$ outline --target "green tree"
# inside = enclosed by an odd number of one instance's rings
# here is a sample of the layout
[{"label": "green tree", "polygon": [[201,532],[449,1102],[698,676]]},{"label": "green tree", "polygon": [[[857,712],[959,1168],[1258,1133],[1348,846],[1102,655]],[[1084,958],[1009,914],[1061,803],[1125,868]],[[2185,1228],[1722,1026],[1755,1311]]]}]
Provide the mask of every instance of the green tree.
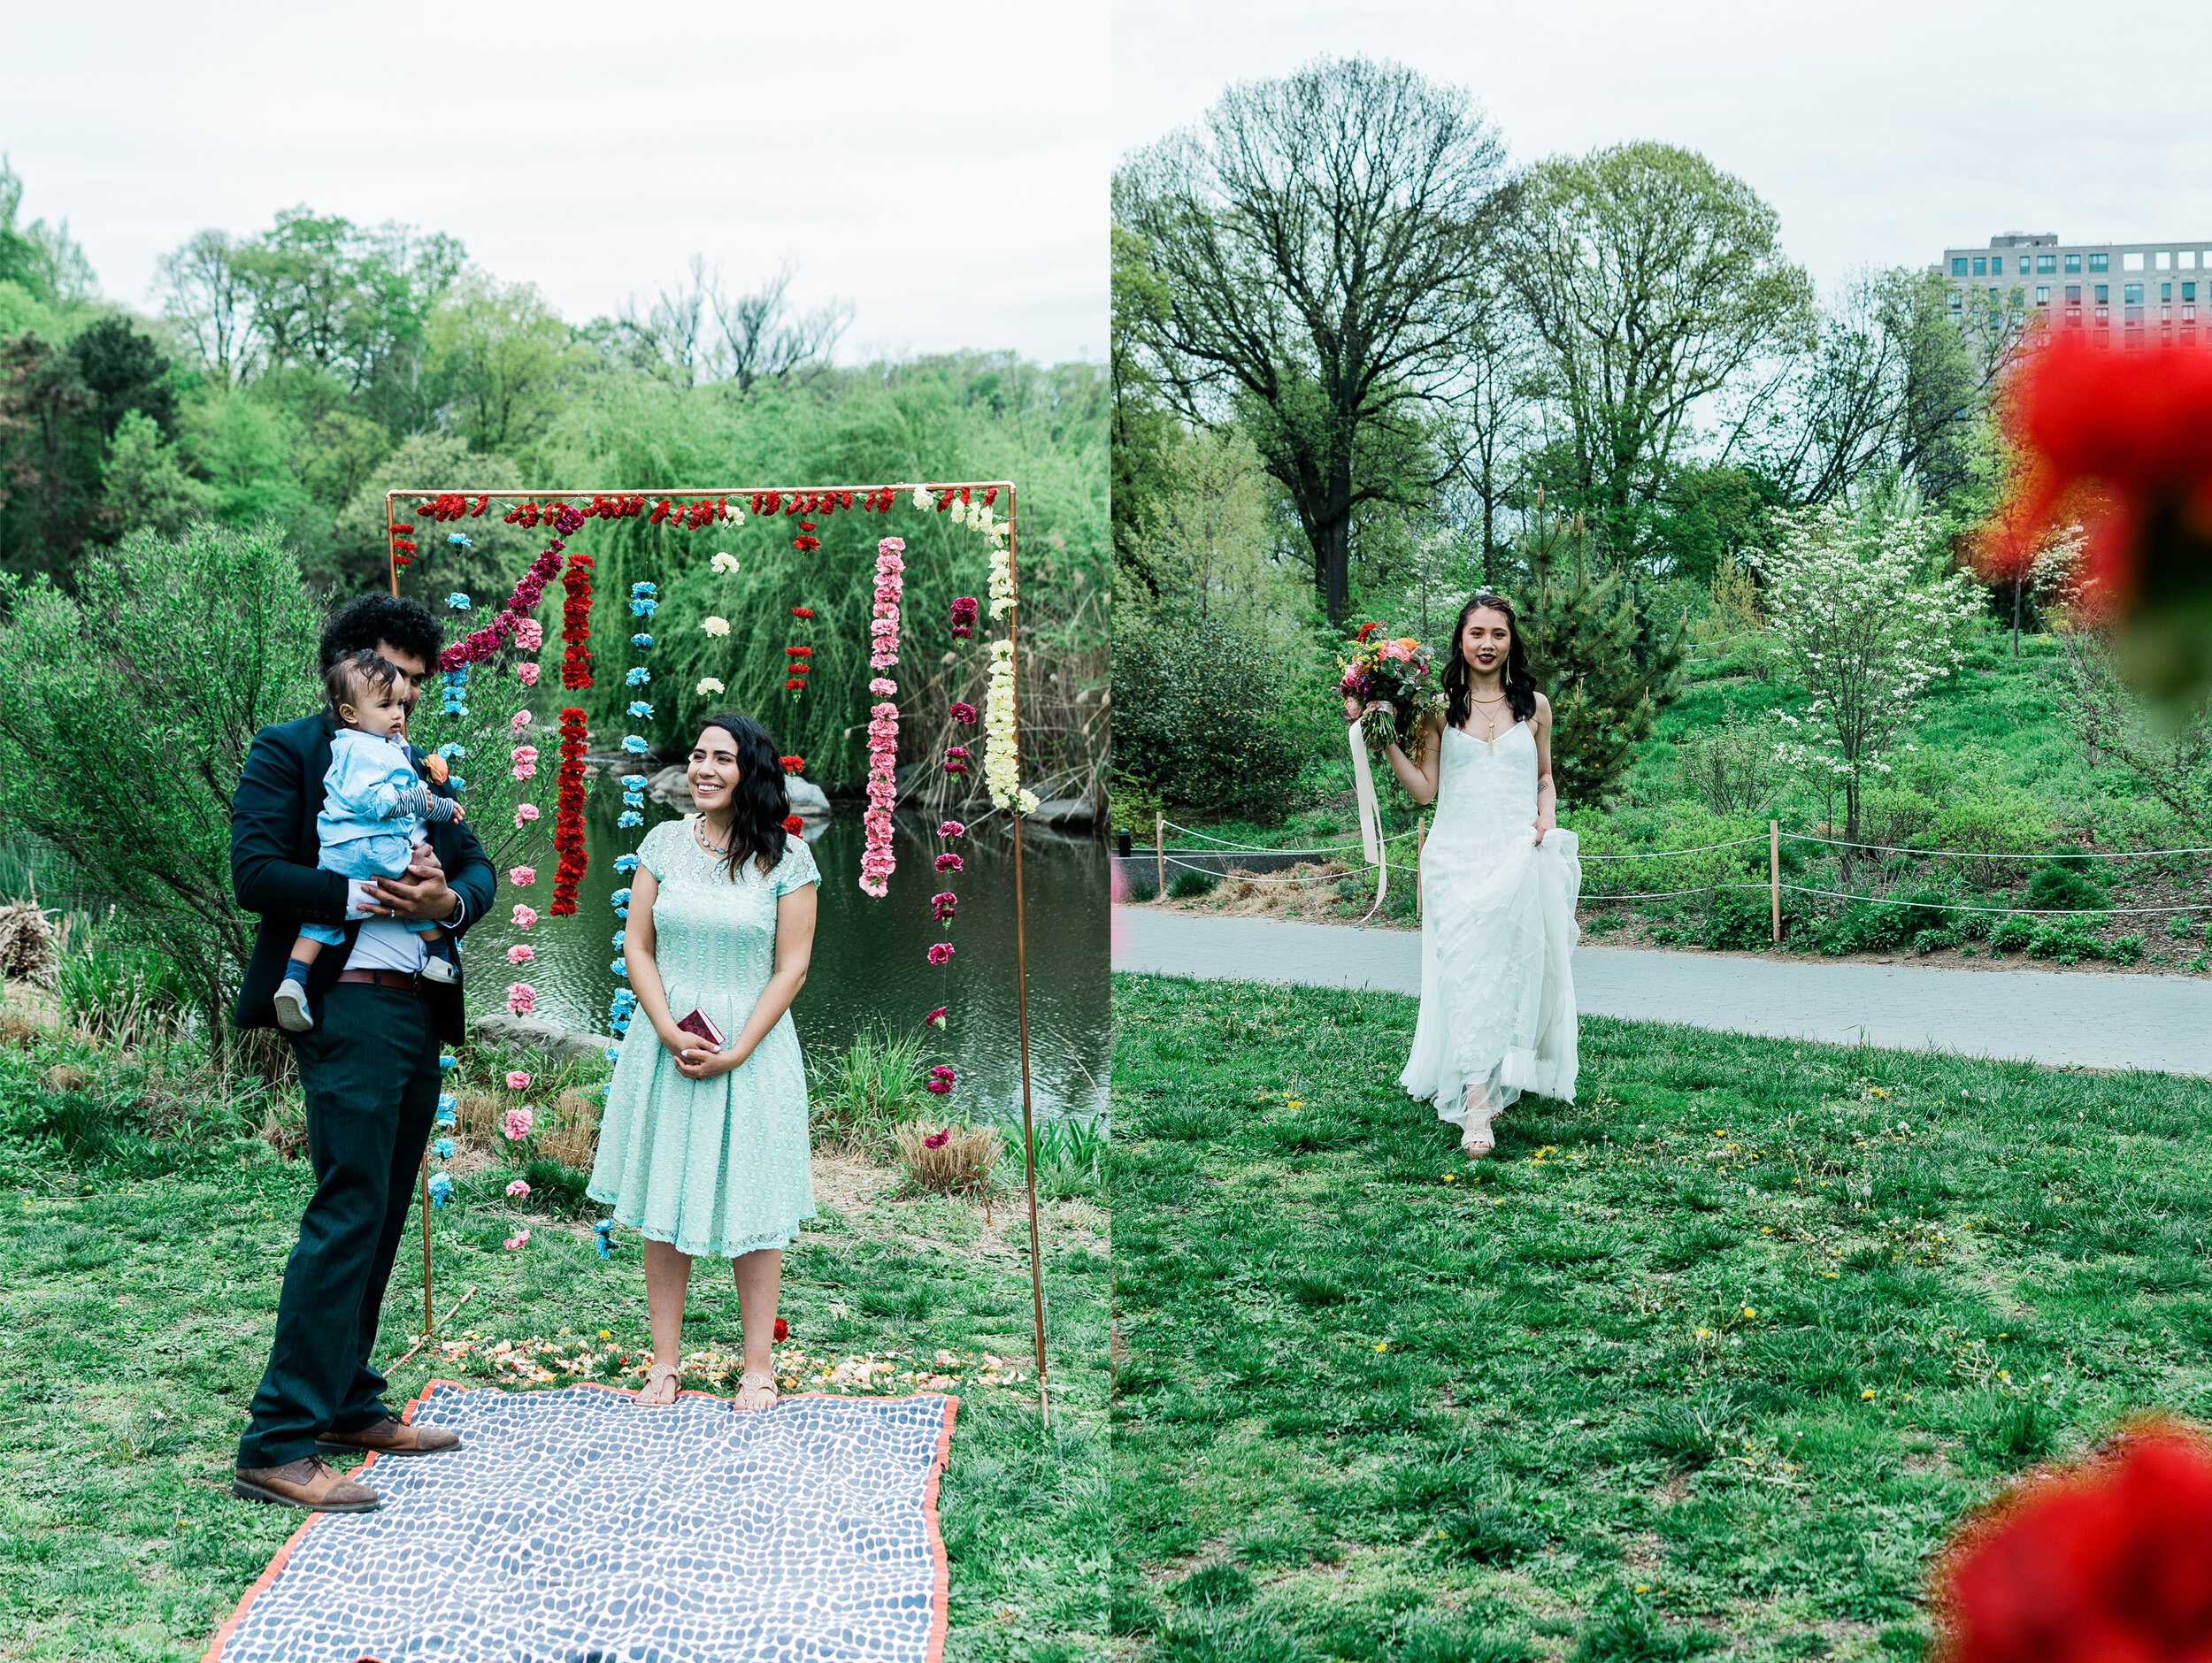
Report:
[{"label": "green tree", "polygon": [[23,226],[17,223],[25,186],[4,156],[0,154],[0,283],[13,283],[34,300],[50,308],[67,310],[92,300],[97,292],[97,282],[88,257],[70,236],[66,220],[50,227],[42,218]]},{"label": "green tree", "polygon": [[117,538],[146,528],[169,538],[180,534],[190,519],[204,517],[209,506],[209,489],[188,473],[174,447],[166,441],[153,418],[135,410],[124,414],[108,446],[102,479],[103,528]]},{"label": "green tree", "polygon": [[166,954],[190,985],[210,1049],[221,1060],[234,1052],[228,1020],[237,978],[250,954],[256,922],[234,903],[229,871],[230,799],[256,730],[313,709],[315,646],[321,618],[281,538],[267,525],[249,531],[202,524],[174,541],[142,530],[116,548],[88,548],[73,598],[46,579],[0,574],[0,820],[50,842],[76,863],[91,892],[111,897],[128,927]]},{"label": "green tree", "polygon": [[1140,338],[1140,324],[1162,311],[1162,285],[1143,256],[1141,240],[1120,226],[1111,227],[1111,319],[1109,368],[1111,386],[1110,505],[1114,556],[1117,567],[1149,595],[1157,597],[1160,582],[1146,551],[1143,530],[1153,500],[1169,488],[1165,457],[1179,430],[1146,362]]},{"label": "green tree", "polygon": [[20,573],[43,570],[68,581],[92,525],[92,511],[97,502],[102,442],[96,396],[85,385],[72,353],[31,333],[0,341],[0,569]]},{"label": "green tree", "polygon": [[1580,516],[1544,518],[1520,543],[1519,554],[1530,574],[1519,613],[1533,679],[1552,704],[1552,760],[1562,805],[1603,808],[1632,761],[1634,747],[1654,730],[1657,710],[1677,691],[1683,654],[1682,631],[1657,628],[1639,606],[1629,576],[1589,545],[1593,541]]},{"label": "green tree", "polygon": [[585,357],[573,345],[572,332],[530,283],[503,285],[479,272],[466,272],[441,300],[428,324],[427,342],[432,363],[450,390],[449,410],[455,425],[472,448],[480,452],[530,453],[573,389]]},{"label": "green tree", "polygon": [[1436,411],[1463,375],[1469,296],[1482,282],[1502,196],[1502,142],[1465,95],[1397,65],[1355,58],[1320,60],[1285,80],[1233,86],[1208,113],[1205,133],[1181,131],[1126,157],[1113,184],[1114,222],[1133,234],[1152,274],[1156,302],[1134,319],[1157,383],[1185,417],[1202,423],[1238,416],[1290,498],[1312,552],[1317,594],[1333,619],[1348,605],[1352,522],[1363,502],[1425,501],[1442,472],[1394,464],[1430,451]]},{"label": "green tree", "polygon": [[1812,335],[1815,306],[1809,278],[1782,256],[1778,217],[1749,186],[1693,151],[1654,142],[1630,142],[1578,157],[1547,160],[1529,168],[1510,230],[1506,265],[1544,351],[1546,391],[1564,417],[1566,441],[1554,455],[1554,488],[1590,516],[1601,546],[1636,556],[1647,551],[1649,523],[1675,459],[1691,443],[1700,408],[1766,356],[1802,349]]},{"label": "green tree", "polygon": [[1173,609],[1118,614],[1113,643],[1114,724],[1113,765],[1117,775],[1156,792],[1168,803],[1211,813],[1278,819],[1288,807],[1288,785],[1298,777],[1310,720],[1300,705],[1315,693],[1285,673],[1280,650],[1263,635],[1241,624]]}]

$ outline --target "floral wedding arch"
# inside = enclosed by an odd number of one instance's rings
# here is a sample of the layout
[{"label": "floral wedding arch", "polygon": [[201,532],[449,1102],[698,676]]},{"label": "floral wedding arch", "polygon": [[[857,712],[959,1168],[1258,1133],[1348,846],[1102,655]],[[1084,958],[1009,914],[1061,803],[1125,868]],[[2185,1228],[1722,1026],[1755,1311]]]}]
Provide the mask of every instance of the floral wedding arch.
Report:
[{"label": "floral wedding arch", "polygon": [[[570,691],[595,685],[591,644],[594,561],[566,542],[594,520],[639,519],[694,530],[770,520],[796,521],[791,547],[801,557],[819,548],[819,521],[838,513],[948,515],[985,534],[990,555],[983,778],[991,801],[1012,823],[1018,1023],[1028,1223],[1040,1410],[1049,1421],[1027,1005],[1022,854],[1024,816],[1038,804],[1019,780],[1015,485],[998,480],[822,487],[665,487],[649,490],[395,490],[386,494],[388,580],[396,596],[401,571],[435,550],[436,528],[497,513],[503,524],[549,528],[553,535],[489,622],[445,649],[439,663],[442,714],[465,717],[471,670],[501,655],[512,659],[519,688],[536,686],[543,633],[534,615],[545,590],[557,580],[564,589],[560,681]],[[891,829],[899,717],[895,679],[902,630],[903,538],[888,533],[878,540],[870,633],[869,777],[861,888],[883,897],[894,869]],[[588,860],[584,833],[586,715],[572,706],[561,711],[553,836],[557,862],[549,914],[572,914]],[[624,600],[637,625],[624,683],[635,693],[626,711],[640,723],[651,717],[651,620],[660,603],[657,582],[638,581]],[[422,1169],[425,1339],[434,1330],[428,1214],[451,1190],[445,1173],[432,1176],[426,1150]],[[812,610],[795,607],[786,655],[785,687],[798,697],[810,671]],[[518,708],[509,722],[511,780],[534,778],[538,757],[529,710]],[[949,819],[939,825],[935,871],[944,882],[963,870],[962,857],[948,847],[969,829]],[[642,827],[646,776],[624,774],[620,830]],[[975,599],[955,600],[947,625],[952,640],[970,640],[980,623]],[[608,1018],[618,1038],[627,1030],[636,1000],[626,987],[618,992]],[[947,888],[932,896],[933,921],[949,924],[959,899]],[[520,1015],[534,1004],[534,989],[520,981],[509,986],[509,1008]],[[534,803],[512,805],[514,832],[526,834],[542,816]],[[941,759],[945,771],[964,777],[971,759],[965,746],[952,746]],[[448,1095],[438,1105],[440,1134],[457,1124],[455,1100]],[[649,747],[641,734],[625,734],[621,748],[641,760]],[[728,620],[710,614],[702,625],[711,639],[728,636]],[[513,865],[509,878],[523,887],[535,882],[534,867]],[[715,572],[735,572],[736,558],[722,551],[710,557]],[[539,915],[517,901],[513,922],[526,931]],[[973,708],[956,701],[949,713],[956,722],[975,723]],[[950,961],[951,942],[927,947],[931,964]],[[949,1091],[952,1071],[933,1069],[932,1092]],[[508,950],[518,969],[535,955],[526,945]],[[616,890],[615,912],[626,918],[628,889]],[[635,870],[634,852],[616,860],[618,873]],[[725,690],[711,677],[698,684],[702,694]],[[947,1015],[941,1005],[924,1020],[941,1027]],[[472,610],[468,596],[456,593],[449,604]],[[782,759],[795,774],[800,757]],[[432,1149],[452,1148],[442,1135]],[[469,541],[458,529],[447,540]]]}]

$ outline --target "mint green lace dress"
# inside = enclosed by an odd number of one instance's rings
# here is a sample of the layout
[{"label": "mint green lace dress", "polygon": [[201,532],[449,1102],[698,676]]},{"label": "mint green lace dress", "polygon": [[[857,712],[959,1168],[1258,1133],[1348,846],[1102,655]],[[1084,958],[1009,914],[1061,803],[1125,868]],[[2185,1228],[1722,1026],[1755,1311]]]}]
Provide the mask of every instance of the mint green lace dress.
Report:
[{"label": "mint green lace dress", "polygon": [[[721,1075],[695,1082],[682,1076],[640,1010],[621,1047],[602,1121],[588,1195],[611,1207],[614,1219],[689,1255],[736,1255],[787,1245],[816,1212],[811,1187],[806,1081],[799,1039],[787,1010],[741,1065]],[[657,824],[641,841],[638,859],[659,883],[653,910],[657,961],[672,1018],[702,1008],[733,1042],[773,972],[778,899],[789,891],[820,880],[811,853],[795,835],[775,870],[764,875],[750,860],[733,882],[721,858],[699,847],[690,819]]]}]

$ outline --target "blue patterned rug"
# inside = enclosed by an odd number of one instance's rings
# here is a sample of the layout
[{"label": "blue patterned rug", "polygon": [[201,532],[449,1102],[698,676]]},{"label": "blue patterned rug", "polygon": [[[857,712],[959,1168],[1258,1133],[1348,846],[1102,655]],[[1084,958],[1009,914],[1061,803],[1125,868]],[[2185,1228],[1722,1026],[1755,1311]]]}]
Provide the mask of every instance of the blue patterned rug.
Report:
[{"label": "blue patterned rug", "polygon": [[739,1659],[853,1659],[939,1663],[945,1636],[948,1568],[933,1503],[958,1399],[936,1393],[895,1400],[789,1396],[767,1412],[733,1412],[724,1399],[689,1392],[667,1409],[640,1409],[630,1392],[591,1386],[519,1393],[433,1381],[410,1409],[411,1421],[458,1429],[462,1451],[419,1459],[373,1458],[362,1474],[384,1499],[373,1514],[314,1514],[279,1553],[213,1643],[204,1663],[735,1663]]}]

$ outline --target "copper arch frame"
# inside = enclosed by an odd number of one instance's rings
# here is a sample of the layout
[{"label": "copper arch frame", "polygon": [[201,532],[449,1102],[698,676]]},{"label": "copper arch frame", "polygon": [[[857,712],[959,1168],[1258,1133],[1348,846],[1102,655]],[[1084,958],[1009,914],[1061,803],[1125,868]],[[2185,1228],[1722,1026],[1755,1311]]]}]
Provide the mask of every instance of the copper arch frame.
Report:
[{"label": "copper arch frame", "polygon": [[[1039,1406],[1043,1424],[1049,1425],[1045,1322],[1036,1195],[1033,1101],[1028,1027],[1022,853],[1024,816],[1018,806],[1010,813],[1013,829],[1018,1023],[1025,1148],[1025,1169]],[[399,567],[395,544],[397,502],[449,494],[491,500],[549,502],[643,494],[646,498],[707,497],[749,500],[757,493],[776,492],[789,500],[793,487],[742,486],[729,487],[683,487],[454,491],[451,487],[395,490],[386,492],[388,571],[391,593],[397,596]],[[1015,515],[1016,486],[1010,480],[918,482],[870,486],[799,487],[798,494],[865,495],[887,490],[896,498],[923,488],[932,493],[996,489],[1006,494],[1007,566],[1016,604],[1008,617],[1008,639],[1012,645],[1014,735],[1018,756],[1020,735],[1018,683],[1018,584]],[[425,1336],[427,1340],[434,1330],[430,1256],[427,1148],[420,1170],[424,1267]]]}]

